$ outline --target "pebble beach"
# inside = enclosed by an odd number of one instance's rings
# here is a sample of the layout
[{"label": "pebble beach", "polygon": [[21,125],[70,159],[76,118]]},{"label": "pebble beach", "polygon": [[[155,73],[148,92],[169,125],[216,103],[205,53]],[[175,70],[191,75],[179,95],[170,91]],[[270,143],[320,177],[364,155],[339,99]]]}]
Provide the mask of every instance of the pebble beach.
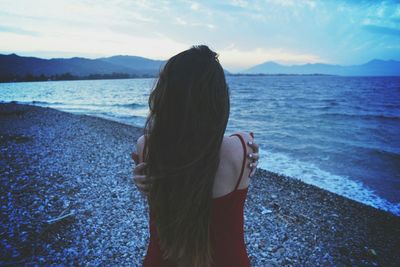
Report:
[{"label": "pebble beach", "polygon": [[[63,112],[54,109],[13,103],[0,103],[0,266],[96,265],[113,266],[141,266],[149,239],[147,202],[132,183],[132,170],[134,166],[130,156],[137,138],[142,134],[142,129],[128,125],[100,118]],[[252,179],[245,206],[245,237],[248,253],[252,266],[400,266],[400,217],[346,198],[311,185],[306,184],[295,178],[283,176],[260,169]]]}]

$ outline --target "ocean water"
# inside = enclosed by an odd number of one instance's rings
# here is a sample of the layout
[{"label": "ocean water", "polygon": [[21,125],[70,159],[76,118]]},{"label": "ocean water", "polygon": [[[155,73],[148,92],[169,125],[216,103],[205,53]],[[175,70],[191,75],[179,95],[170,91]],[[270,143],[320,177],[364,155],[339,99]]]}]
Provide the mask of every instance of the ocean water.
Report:
[{"label": "ocean water", "polygon": [[[231,94],[231,112],[227,132],[231,133],[240,130],[253,131],[261,149],[261,157],[259,167],[268,170],[297,178],[309,183],[363,203],[400,215],[400,77],[346,77],[324,76],[289,76],[239,77],[227,76]],[[5,102],[14,101],[59,109],[64,111],[97,116],[137,126],[143,126],[148,111],[147,102],[150,91],[154,84],[155,79],[128,79],[126,80],[105,80],[10,83],[0,84],[0,101]]]}]

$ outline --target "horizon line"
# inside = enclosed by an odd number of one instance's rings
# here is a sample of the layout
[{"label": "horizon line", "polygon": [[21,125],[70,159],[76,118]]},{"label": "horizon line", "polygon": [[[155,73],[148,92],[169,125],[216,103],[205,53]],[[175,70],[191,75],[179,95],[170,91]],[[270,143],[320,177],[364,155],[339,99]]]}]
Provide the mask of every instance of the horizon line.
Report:
[{"label": "horizon line", "polygon": [[[357,64],[352,64],[346,65],[330,63],[318,62],[313,63],[309,62],[295,64],[287,63],[289,64],[281,63],[284,61],[279,61],[267,60],[263,62],[259,63],[243,69],[239,71],[231,71],[224,67],[224,70],[229,71],[227,72],[239,74],[242,72],[257,66],[268,63],[272,63],[280,65],[286,67],[309,65],[321,64],[325,65],[338,66],[346,67],[362,65],[369,63],[373,61],[382,61],[386,62],[391,61],[400,62],[400,60],[393,59],[386,59],[373,58],[363,63]],[[71,59],[76,58],[92,60],[100,60],[103,58],[107,58],[120,56],[127,57],[137,57],[149,60],[156,61],[166,61],[169,59],[155,59],[138,55],[119,54],[115,55],[108,56],[88,57],[82,56],[60,57],[42,57],[31,55],[25,55],[17,54],[20,52],[6,52],[10,54],[5,54],[5,51],[0,51],[0,55],[10,56],[15,55],[19,57],[23,57],[34,58],[45,60],[62,59]],[[24,53],[26,52],[21,52]]]}]

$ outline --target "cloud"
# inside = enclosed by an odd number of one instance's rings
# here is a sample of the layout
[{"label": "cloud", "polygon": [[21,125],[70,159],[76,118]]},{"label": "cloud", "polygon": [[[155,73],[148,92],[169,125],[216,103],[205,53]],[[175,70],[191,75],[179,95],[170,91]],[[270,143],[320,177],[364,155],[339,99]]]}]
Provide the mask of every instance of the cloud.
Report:
[{"label": "cloud", "polygon": [[248,6],[248,2],[244,0],[230,0],[229,3],[230,5],[235,6],[242,8],[243,8]]},{"label": "cloud", "polygon": [[182,25],[187,25],[188,24],[184,19],[180,17],[176,17],[175,20],[177,24]]},{"label": "cloud", "polygon": [[295,1],[293,0],[266,0],[267,4],[277,5],[284,6],[291,6],[295,5]]},{"label": "cloud", "polygon": [[199,3],[195,2],[192,2],[190,6],[190,9],[193,10],[199,10],[200,6]]},{"label": "cloud", "polygon": [[20,28],[8,26],[0,26],[0,32],[4,32],[17,34],[22,35],[39,36],[39,33],[34,31],[27,30]]},{"label": "cloud", "polygon": [[396,37],[400,37],[400,31],[399,29],[387,27],[374,25],[364,25],[363,28],[364,29],[370,32],[378,34],[391,35],[395,36]]},{"label": "cloud", "polygon": [[200,27],[205,27],[209,29],[214,29],[215,27],[216,26],[210,23],[194,22],[189,22],[184,19],[180,17],[176,17],[175,20],[175,24],[182,26]]}]

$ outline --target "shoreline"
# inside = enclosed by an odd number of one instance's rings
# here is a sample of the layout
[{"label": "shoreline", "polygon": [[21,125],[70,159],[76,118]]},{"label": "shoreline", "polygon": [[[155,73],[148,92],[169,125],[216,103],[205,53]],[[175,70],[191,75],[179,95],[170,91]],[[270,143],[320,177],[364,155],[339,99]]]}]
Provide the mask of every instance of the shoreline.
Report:
[{"label": "shoreline", "polygon": [[[147,212],[146,202],[130,181],[132,164],[130,157],[136,139],[141,133],[141,129],[125,124],[96,117],[68,113],[49,108],[11,103],[0,103],[0,163],[5,172],[0,175],[2,188],[7,189],[0,193],[1,201],[8,204],[2,206],[1,232],[3,240],[0,249],[0,265],[14,262],[45,264],[75,263],[79,265],[95,265],[100,264],[126,266],[140,265],[147,248],[148,237]],[[400,256],[396,250],[400,245],[400,217],[302,182],[295,178],[290,178],[263,170],[258,170],[250,186],[245,208],[245,234],[247,249],[252,266],[279,265],[295,266],[302,265],[341,265],[394,266],[400,263]]]}]

